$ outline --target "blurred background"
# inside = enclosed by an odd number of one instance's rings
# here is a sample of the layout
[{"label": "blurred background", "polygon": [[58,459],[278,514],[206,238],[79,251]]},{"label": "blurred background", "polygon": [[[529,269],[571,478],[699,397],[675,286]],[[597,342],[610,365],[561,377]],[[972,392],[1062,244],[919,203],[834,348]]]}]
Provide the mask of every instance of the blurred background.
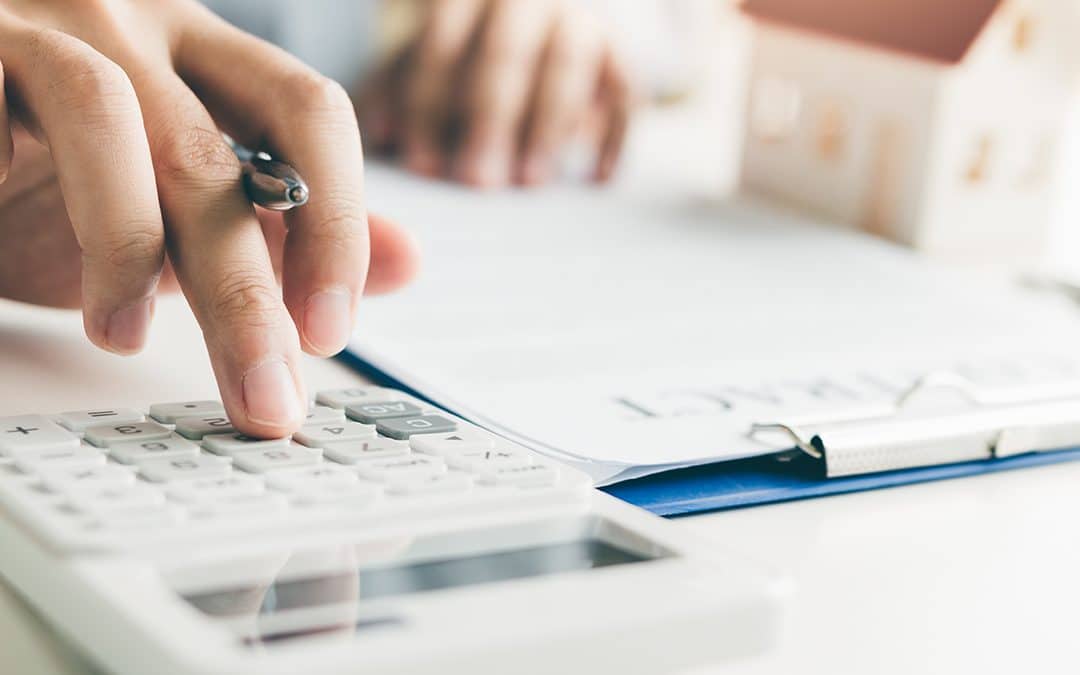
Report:
[{"label": "blurred background", "polygon": [[[551,2],[531,0],[207,0],[212,7],[234,23],[278,43],[350,88],[357,100],[369,153],[395,158],[411,170],[483,188],[529,186],[596,173],[606,178],[603,158],[623,103],[610,103],[611,91],[625,84],[630,141],[611,173],[633,172],[633,162],[685,164],[712,195],[751,194],[833,223],[891,239],[936,257],[970,264],[1042,269],[1080,278],[1080,128],[1077,108],[1080,2],[1059,0],[669,0]],[[494,123],[502,98],[521,97],[517,138],[543,127],[535,120],[560,113],[536,94],[550,78],[565,108],[574,87],[591,87],[587,112],[563,112],[556,131],[547,130],[544,161],[511,157],[507,171],[490,167],[495,132],[485,141],[468,129]],[[476,81],[501,72],[494,95],[469,99]],[[650,129],[674,118],[680,134],[652,134]],[[618,55],[618,67],[607,73],[599,45]],[[527,68],[483,64],[484,59],[531,65]],[[593,138],[579,132],[593,115]],[[426,149],[417,128],[430,126]]]}]

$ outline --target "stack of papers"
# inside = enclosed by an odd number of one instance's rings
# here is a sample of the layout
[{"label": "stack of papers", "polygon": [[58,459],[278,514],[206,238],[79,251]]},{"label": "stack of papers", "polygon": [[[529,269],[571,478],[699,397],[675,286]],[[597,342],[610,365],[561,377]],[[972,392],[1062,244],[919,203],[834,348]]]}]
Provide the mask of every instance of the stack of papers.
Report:
[{"label": "stack of papers", "polygon": [[1080,311],[1063,296],[934,264],[900,247],[849,231],[827,227],[761,204],[708,200],[673,186],[555,187],[529,192],[477,193],[374,166],[368,174],[372,208],[412,227],[426,256],[420,281],[401,293],[365,301],[351,351],[380,370],[463,417],[584,469],[601,485],[673,468],[740,458],[784,449],[748,438],[751,423],[888,404],[924,373],[946,369],[959,372],[987,391],[1019,391],[1028,385],[1080,381]]}]

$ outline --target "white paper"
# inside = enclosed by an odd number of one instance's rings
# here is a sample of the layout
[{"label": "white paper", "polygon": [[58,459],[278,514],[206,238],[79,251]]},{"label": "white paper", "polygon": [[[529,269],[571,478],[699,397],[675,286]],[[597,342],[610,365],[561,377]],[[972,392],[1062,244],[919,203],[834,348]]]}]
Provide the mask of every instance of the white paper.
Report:
[{"label": "white paper", "polygon": [[935,265],[889,243],[812,223],[761,205],[706,201],[667,185],[653,190],[640,184],[609,189],[563,186],[528,192],[477,193],[376,167],[370,171],[368,190],[375,209],[412,227],[426,257],[421,279],[402,293],[365,301],[353,348],[365,359],[456,412],[553,455],[580,462],[601,483],[662,469],[747,456],[777,449],[747,438],[750,423],[790,415],[888,403],[918,376],[934,369],[958,369],[987,388],[1077,377],[1072,355],[1080,337],[1080,314],[1063,298]]}]

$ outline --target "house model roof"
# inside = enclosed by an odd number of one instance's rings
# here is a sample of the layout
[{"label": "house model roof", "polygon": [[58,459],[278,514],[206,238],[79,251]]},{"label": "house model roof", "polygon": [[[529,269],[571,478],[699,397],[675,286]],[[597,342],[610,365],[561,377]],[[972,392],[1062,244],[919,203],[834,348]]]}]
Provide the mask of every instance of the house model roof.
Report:
[{"label": "house model roof", "polygon": [[960,62],[994,13],[1005,0],[745,0],[743,8],[749,15],[764,20],[948,63]]}]

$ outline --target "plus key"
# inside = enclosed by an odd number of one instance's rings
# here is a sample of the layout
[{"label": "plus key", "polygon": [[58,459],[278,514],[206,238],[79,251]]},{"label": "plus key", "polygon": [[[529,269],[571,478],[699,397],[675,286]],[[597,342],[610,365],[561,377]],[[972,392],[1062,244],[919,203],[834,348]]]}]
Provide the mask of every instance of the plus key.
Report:
[{"label": "plus key", "polygon": [[77,448],[81,442],[78,437],[41,415],[24,415],[20,416],[0,418],[0,455],[17,458],[42,451],[60,448]]}]

